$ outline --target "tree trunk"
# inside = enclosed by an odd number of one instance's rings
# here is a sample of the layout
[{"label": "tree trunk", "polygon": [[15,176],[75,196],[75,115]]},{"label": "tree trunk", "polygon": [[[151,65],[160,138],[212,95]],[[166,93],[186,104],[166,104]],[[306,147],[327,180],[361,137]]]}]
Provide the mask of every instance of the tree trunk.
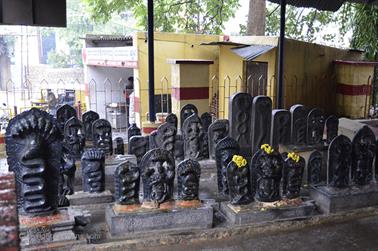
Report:
[{"label": "tree trunk", "polygon": [[247,35],[260,36],[264,36],[265,34],[265,24],[266,0],[250,0],[249,3],[249,9],[247,25]]}]

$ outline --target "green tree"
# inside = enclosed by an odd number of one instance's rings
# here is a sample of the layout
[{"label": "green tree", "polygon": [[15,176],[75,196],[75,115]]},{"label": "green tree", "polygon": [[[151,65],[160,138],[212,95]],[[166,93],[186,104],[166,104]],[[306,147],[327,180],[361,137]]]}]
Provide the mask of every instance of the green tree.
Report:
[{"label": "green tree", "polygon": [[[239,0],[183,0],[179,1],[175,0],[154,0],[154,27],[156,31],[175,32],[185,32],[207,34],[217,34],[221,33],[225,22],[232,18],[239,4]],[[145,0],[110,0],[106,1],[90,0],[81,0],[86,3],[93,19],[99,22],[107,22],[112,17],[114,13],[121,14],[126,10],[130,10],[137,21],[138,27],[145,30],[147,29],[147,8]]]}]

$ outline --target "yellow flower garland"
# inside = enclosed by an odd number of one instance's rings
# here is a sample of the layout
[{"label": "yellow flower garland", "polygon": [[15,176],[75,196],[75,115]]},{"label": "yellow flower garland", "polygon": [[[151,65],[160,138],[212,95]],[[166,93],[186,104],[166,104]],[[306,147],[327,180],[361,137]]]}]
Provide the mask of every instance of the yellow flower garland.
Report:
[{"label": "yellow flower garland", "polygon": [[242,168],[246,166],[247,164],[247,160],[242,156],[238,155],[234,155],[232,159],[232,161],[239,167],[237,168]]},{"label": "yellow flower garland", "polygon": [[261,144],[261,149],[263,150],[268,154],[270,154],[274,152],[273,146],[272,148],[269,144],[263,144],[262,146]]},{"label": "yellow flower garland", "polygon": [[300,160],[300,156],[293,152],[289,153],[288,154],[288,158],[289,158],[296,162],[297,164]]}]

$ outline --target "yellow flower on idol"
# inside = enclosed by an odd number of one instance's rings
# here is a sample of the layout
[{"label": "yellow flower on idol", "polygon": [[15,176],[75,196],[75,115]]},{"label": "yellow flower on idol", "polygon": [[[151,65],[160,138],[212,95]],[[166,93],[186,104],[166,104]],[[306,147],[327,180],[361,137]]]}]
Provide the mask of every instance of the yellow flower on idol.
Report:
[{"label": "yellow flower on idol", "polygon": [[238,155],[234,155],[232,159],[232,161],[239,167],[237,168],[242,168],[246,166],[247,164],[247,160],[242,156]]},{"label": "yellow flower on idol", "polygon": [[261,144],[261,149],[263,150],[268,154],[270,154],[274,152],[274,149],[268,144],[263,144],[262,146]]},{"label": "yellow flower on idol", "polygon": [[288,154],[288,158],[289,158],[296,162],[297,164],[300,160],[300,156],[293,152],[289,153]]}]

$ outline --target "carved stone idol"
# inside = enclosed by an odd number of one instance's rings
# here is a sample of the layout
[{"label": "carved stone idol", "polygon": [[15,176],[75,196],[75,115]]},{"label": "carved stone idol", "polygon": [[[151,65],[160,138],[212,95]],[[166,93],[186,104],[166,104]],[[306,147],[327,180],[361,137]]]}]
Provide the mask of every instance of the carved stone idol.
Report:
[{"label": "carved stone idol", "polygon": [[257,96],[253,98],[252,115],[252,144],[253,150],[252,155],[260,149],[261,145],[270,143],[270,134],[272,114],[272,101],[269,97],[265,96]]},{"label": "carved stone idol", "polygon": [[173,113],[171,113],[166,117],[165,122],[169,123],[176,127],[177,130],[178,126],[178,120],[177,116]]},{"label": "carved stone idol", "polygon": [[209,126],[208,133],[209,141],[208,139],[209,151],[209,155],[210,159],[215,159],[215,148],[218,142],[222,139],[228,136],[229,130],[229,124],[228,120],[216,120]]},{"label": "carved stone idol", "polygon": [[131,137],[135,136],[139,136],[143,134],[141,134],[141,129],[137,127],[139,126],[136,125],[136,123],[134,123],[128,128],[127,132],[128,136],[128,141],[129,141]]},{"label": "carved stone idol", "polygon": [[148,137],[149,137],[149,149],[153,149],[161,147],[159,145],[158,133],[157,130],[153,130],[155,131],[152,131]]},{"label": "carved stone idol", "polygon": [[200,119],[197,114],[193,114],[193,115],[186,119],[183,125],[182,129],[184,140],[184,146],[185,158],[197,159],[201,159],[203,157],[202,154],[202,133],[203,133]]},{"label": "carved stone idol", "polygon": [[299,105],[295,105],[290,108],[291,118],[291,143],[294,145],[305,145],[306,143],[306,135],[307,115],[307,109],[302,105],[297,104]]},{"label": "carved stone idol", "polygon": [[352,157],[353,161],[352,166],[352,179],[355,184],[361,186],[369,184],[373,177],[373,160],[375,156],[376,148],[375,136],[372,130],[368,126],[364,126],[359,130],[353,138],[352,143]]},{"label": "carved stone idol", "polygon": [[240,151],[240,147],[237,141],[231,137],[227,137],[223,139],[219,141],[220,142],[216,145],[216,149],[215,151],[216,155],[217,177],[218,191],[224,195],[228,195],[229,193],[227,181],[226,170],[228,165],[232,159],[234,155],[238,155]]},{"label": "carved stone idol", "polygon": [[288,145],[290,142],[290,134],[291,120],[291,116],[290,112],[284,109],[278,109],[272,111],[272,123],[271,128],[270,143],[274,148],[278,148],[279,144],[285,145]]},{"label": "carved stone idol", "polygon": [[57,121],[59,129],[60,129],[61,133],[63,133],[65,123],[72,117],[77,117],[77,113],[75,109],[71,106],[67,104],[65,104],[57,109],[56,116]]},{"label": "carved stone idol", "polygon": [[[253,196],[251,192],[251,188],[250,179],[249,169],[247,161],[241,156],[234,155],[233,160],[228,165],[226,169],[226,173],[229,192],[230,199],[230,203],[234,205],[243,205],[248,204],[253,201]],[[239,162],[238,159],[242,159]]]},{"label": "carved stone idol", "polygon": [[327,118],[325,123],[326,137],[326,143],[328,144],[338,135],[338,131],[339,121],[337,117],[332,115]]},{"label": "carved stone idol", "polygon": [[6,130],[6,150],[9,169],[15,173],[16,181],[17,204],[19,209],[19,213],[33,216],[53,213],[57,209],[58,195],[58,186],[60,169],[61,149],[61,136],[55,120],[47,112],[34,108],[24,112],[11,119]]},{"label": "carved stone idol", "polygon": [[82,120],[84,125],[85,138],[89,141],[92,141],[93,138],[92,129],[93,122],[99,119],[99,114],[93,111],[87,111],[89,112],[85,112],[82,116]]},{"label": "carved stone idol", "polygon": [[112,155],[113,151],[112,130],[111,124],[107,120],[103,119],[97,119],[93,124],[92,130],[93,132],[93,143],[94,147],[98,148],[104,151],[105,155],[106,154]]},{"label": "carved stone idol", "polygon": [[175,159],[178,160],[183,160],[184,158],[184,143],[183,136],[178,134],[176,135],[175,146]]},{"label": "carved stone idol", "polygon": [[282,185],[283,189],[282,193],[285,198],[290,199],[298,198],[300,195],[300,191],[302,184],[303,175],[305,166],[305,162],[304,158],[297,155],[293,153],[285,154],[283,174],[283,180]]},{"label": "carved stone idol", "polygon": [[236,93],[231,97],[230,102],[229,116],[230,130],[230,136],[236,140],[240,146],[241,150],[241,154],[246,157],[250,157],[252,154],[252,98],[250,94],[246,93]]},{"label": "carved stone idol", "polygon": [[315,151],[313,152],[312,152],[308,160],[307,168],[308,176],[307,178],[308,184],[313,185],[319,184],[321,181],[322,168],[323,164],[322,157],[321,153],[319,151]]},{"label": "carved stone idol", "polygon": [[280,187],[282,175],[283,164],[283,160],[281,155],[276,151],[271,152],[261,149],[253,156],[252,161],[251,171],[252,189],[255,190],[255,199],[262,202],[273,202],[281,199],[280,194]]},{"label": "carved stone idol", "polygon": [[192,104],[188,104],[184,106],[183,106],[180,112],[180,121],[181,129],[182,129],[184,121],[189,117],[193,115],[194,114],[198,114],[198,110],[196,106]]},{"label": "carved stone idol", "polygon": [[352,148],[351,141],[347,137],[343,135],[338,135],[340,136],[335,137],[329,146],[328,151],[328,171],[327,184],[332,187],[337,188],[343,188],[349,186],[349,172],[351,167],[352,161],[351,154],[352,156]]},{"label": "carved stone idol", "polygon": [[313,108],[309,113],[307,117],[307,144],[312,145],[317,145],[322,143],[323,137],[324,127],[325,121],[324,116],[320,109],[316,108]]},{"label": "carved stone idol", "polygon": [[140,175],[138,167],[129,161],[124,162],[119,164],[115,171],[114,178],[115,190],[114,194],[115,200],[117,204],[126,205],[139,204],[139,193]]},{"label": "carved stone idol", "polygon": [[149,145],[148,136],[135,136],[131,137],[129,142],[128,145],[128,153],[131,154],[135,155],[137,159],[137,163],[139,164],[140,163],[142,158],[144,155],[149,149]]},{"label": "carved stone idol", "polygon": [[153,149],[147,152],[142,159],[140,166],[140,168],[143,186],[143,201],[148,202],[153,202],[157,204],[160,204],[166,201],[173,199],[173,189],[175,173],[175,162],[173,157],[167,150],[156,148],[158,149]]},{"label": "carved stone idol", "polygon": [[201,170],[200,165],[197,161],[189,159],[179,162],[177,169],[177,183],[178,199],[187,201],[194,200],[198,200],[199,190],[199,186]]},{"label": "carved stone idol", "polygon": [[70,154],[75,158],[79,159],[80,158],[82,153],[85,146],[85,137],[83,133],[83,125],[80,120],[75,117],[71,117],[66,123],[64,127],[64,134],[63,145],[64,147],[68,152]]},{"label": "carved stone idol", "polygon": [[205,113],[202,114],[200,120],[201,118],[202,130],[202,156],[207,159],[209,158],[209,154],[208,135],[208,129],[212,122],[212,117],[210,113],[205,112]]},{"label": "carved stone idol", "polygon": [[115,147],[114,151],[114,154],[119,155],[123,155],[125,154],[124,147],[124,141],[122,137],[119,137],[115,138],[116,149]]},{"label": "carved stone idol", "polygon": [[175,143],[177,130],[176,127],[169,123],[164,123],[158,127],[157,132],[158,136],[157,137],[159,143],[159,147],[164,149],[168,151],[173,155],[174,155],[175,147]]},{"label": "carved stone idol", "polygon": [[87,149],[83,154],[81,161],[82,177],[83,191],[91,193],[102,193],[105,189],[105,155],[103,151],[98,149]]}]

